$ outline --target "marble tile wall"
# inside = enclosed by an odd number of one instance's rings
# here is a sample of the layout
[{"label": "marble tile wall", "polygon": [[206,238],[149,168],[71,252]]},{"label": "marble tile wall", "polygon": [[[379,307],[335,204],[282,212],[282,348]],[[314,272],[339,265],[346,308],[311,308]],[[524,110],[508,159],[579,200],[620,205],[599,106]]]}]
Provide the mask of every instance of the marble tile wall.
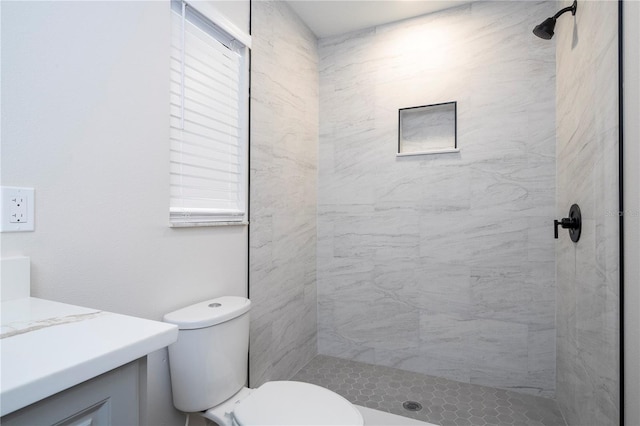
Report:
[{"label": "marble tile wall", "polygon": [[252,3],[251,110],[251,160],[249,269],[250,297],[252,301],[250,343],[250,386],[257,386],[269,380],[287,379],[317,354],[316,237],[318,110],[318,62],[316,38],[284,2],[256,1]]},{"label": "marble tile wall", "polygon": [[[571,204],[576,203],[581,207],[583,223],[581,238],[577,243],[572,243],[565,230],[557,243],[557,399],[569,425],[595,424],[610,425],[619,424],[619,263],[618,194],[618,50],[617,2],[592,1],[579,3],[575,17],[563,16],[556,27],[557,97],[557,217],[566,217]],[[558,7],[569,6],[569,2],[561,2]]]},{"label": "marble tile wall", "polygon": [[[418,18],[320,40],[320,121],[317,265],[318,299],[318,348],[320,353],[469,382],[547,396],[555,391],[555,265],[552,223],[555,213],[555,42],[545,42],[531,35],[532,27],[556,11],[556,2],[474,2],[473,3]],[[459,153],[396,158],[398,108],[457,101]]]}]

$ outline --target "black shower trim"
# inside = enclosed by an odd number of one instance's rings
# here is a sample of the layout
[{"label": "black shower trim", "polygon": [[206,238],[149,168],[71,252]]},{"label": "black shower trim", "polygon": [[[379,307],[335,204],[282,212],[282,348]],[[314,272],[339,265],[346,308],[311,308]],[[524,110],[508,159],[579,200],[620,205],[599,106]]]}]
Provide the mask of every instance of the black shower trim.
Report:
[{"label": "black shower trim", "polygon": [[624,307],[624,200],[623,195],[624,191],[624,160],[623,151],[624,133],[623,129],[624,119],[624,99],[623,94],[624,80],[624,54],[623,43],[624,39],[623,22],[623,0],[618,0],[618,89],[619,139],[619,220],[619,337],[620,345],[619,349],[620,377],[619,381],[620,389],[620,425],[623,426],[625,417],[625,383],[624,376],[625,368],[624,364],[625,360],[624,349],[625,346]]}]

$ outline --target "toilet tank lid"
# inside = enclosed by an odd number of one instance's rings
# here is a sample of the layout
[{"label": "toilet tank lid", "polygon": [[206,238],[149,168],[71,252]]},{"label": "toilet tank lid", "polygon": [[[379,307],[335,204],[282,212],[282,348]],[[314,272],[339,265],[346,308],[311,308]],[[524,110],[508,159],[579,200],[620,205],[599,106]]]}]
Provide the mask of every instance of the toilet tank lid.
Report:
[{"label": "toilet tank lid", "polygon": [[163,321],[176,325],[181,329],[197,329],[211,326],[225,322],[238,317],[243,314],[249,311],[251,302],[248,298],[233,296],[225,296],[197,303],[164,315]]}]

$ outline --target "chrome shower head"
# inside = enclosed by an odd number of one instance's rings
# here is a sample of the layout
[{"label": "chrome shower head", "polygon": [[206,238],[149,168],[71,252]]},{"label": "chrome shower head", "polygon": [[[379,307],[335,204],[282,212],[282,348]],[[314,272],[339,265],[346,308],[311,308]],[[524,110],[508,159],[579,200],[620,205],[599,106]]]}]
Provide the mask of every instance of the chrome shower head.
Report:
[{"label": "chrome shower head", "polygon": [[548,40],[552,38],[554,34],[554,30],[556,22],[559,16],[560,16],[566,12],[571,11],[572,15],[575,15],[577,8],[577,0],[574,0],[573,5],[562,9],[553,16],[546,19],[540,24],[534,28],[533,33],[537,36],[543,39]]}]

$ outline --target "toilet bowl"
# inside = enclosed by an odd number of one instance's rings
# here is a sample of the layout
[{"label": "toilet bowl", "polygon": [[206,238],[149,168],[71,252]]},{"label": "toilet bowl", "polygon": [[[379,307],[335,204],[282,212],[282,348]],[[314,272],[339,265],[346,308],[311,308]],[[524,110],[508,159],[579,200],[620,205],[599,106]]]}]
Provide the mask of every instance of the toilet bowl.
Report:
[{"label": "toilet bowl", "polygon": [[178,340],[169,347],[169,360],[174,406],[185,413],[197,413],[221,426],[292,425],[329,425],[362,426],[364,422],[360,411],[343,397],[322,387],[307,383],[291,381],[276,381],[268,382],[255,389],[246,388],[248,360],[249,320],[250,301],[246,298],[227,296],[198,303],[165,315],[163,320],[179,327]]},{"label": "toilet bowl", "polygon": [[244,388],[227,401],[202,413],[203,417],[212,421],[221,426],[233,425],[237,426],[260,425],[345,425],[362,426],[364,422],[361,414],[349,401],[337,394],[319,386],[302,382],[288,381],[271,381],[255,389]]}]

